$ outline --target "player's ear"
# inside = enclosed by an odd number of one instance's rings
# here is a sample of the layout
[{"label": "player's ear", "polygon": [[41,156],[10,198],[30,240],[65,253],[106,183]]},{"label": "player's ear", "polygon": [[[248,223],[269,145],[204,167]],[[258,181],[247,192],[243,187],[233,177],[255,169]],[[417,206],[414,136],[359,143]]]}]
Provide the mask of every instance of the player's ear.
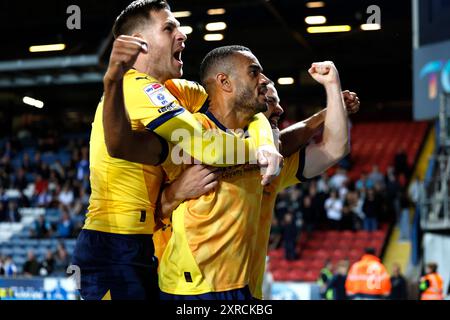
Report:
[{"label": "player's ear", "polygon": [[144,36],[140,33],[134,33],[130,36],[134,37],[139,38],[145,41],[145,40]]},{"label": "player's ear", "polygon": [[230,78],[227,74],[222,73],[218,73],[216,76],[216,81],[219,86],[222,90],[226,92],[230,92],[232,91],[232,87],[231,83]]}]

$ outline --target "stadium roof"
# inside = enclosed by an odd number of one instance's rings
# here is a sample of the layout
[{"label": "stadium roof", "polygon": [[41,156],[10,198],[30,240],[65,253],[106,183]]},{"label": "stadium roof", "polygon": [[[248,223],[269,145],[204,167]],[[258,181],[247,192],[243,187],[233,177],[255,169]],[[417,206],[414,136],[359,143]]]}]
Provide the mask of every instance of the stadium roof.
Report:
[{"label": "stadium roof", "polygon": [[[384,90],[384,99],[401,103],[411,99],[411,1],[324,0],[325,7],[309,8],[305,4],[312,1],[287,0],[169,0],[173,11],[190,11],[190,16],[179,18],[181,24],[192,28],[183,57],[186,78],[197,79],[198,67],[203,56],[211,49],[219,45],[240,44],[247,46],[257,55],[269,77],[276,81],[280,77],[291,77],[295,80],[294,84],[280,87],[284,100],[293,100],[312,93],[321,92],[305,72],[312,61],[333,60],[339,68],[344,88],[356,89],[364,101],[379,99],[378,92]],[[99,61],[108,57],[109,33],[115,18],[130,1],[41,1],[25,2],[14,0],[4,0],[0,5],[0,22],[2,26],[2,49],[0,53],[0,103],[6,91],[18,92],[39,90],[41,95],[51,94],[52,99],[58,99],[54,86],[83,83],[94,83],[92,93],[96,92],[95,99],[99,96],[98,90],[104,65],[95,60],[98,54],[104,52]],[[305,17],[318,15],[326,17],[326,25],[350,25],[351,32],[308,34]],[[360,25],[366,23],[370,15],[366,12],[368,7],[375,4],[381,8],[381,29],[374,31],[361,31]],[[206,23],[222,21],[227,24],[222,41],[206,42],[204,38]],[[69,15],[65,12],[72,3],[81,8],[81,30],[67,30],[66,21]],[[63,51],[40,53],[29,53],[29,46],[64,42],[67,46]],[[53,62],[61,63],[65,68],[52,65],[42,69],[25,68],[18,60],[39,59],[38,65]],[[225,8],[224,15],[208,15],[208,9]],[[74,103],[83,102],[83,97],[79,97]]]}]

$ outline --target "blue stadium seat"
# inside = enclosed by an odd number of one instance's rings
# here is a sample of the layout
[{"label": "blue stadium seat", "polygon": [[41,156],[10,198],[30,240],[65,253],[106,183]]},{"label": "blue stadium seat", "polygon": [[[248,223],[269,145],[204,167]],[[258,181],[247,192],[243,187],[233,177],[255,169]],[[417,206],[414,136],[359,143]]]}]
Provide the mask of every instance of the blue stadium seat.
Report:
[{"label": "blue stadium seat", "polygon": [[33,246],[37,241],[36,239],[23,239],[25,245],[29,246]]},{"label": "blue stadium seat", "polygon": [[53,239],[42,239],[41,241],[40,239],[39,246],[48,247],[52,247],[53,245]]},{"label": "blue stadium seat", "polygon": [[[21,255],[25,257],[29,256],[28,255],[28,251],[30,251],[24,248],[23,249],[17,250],[12,254],[14,254]],[[34,252],[34,249],[33,250]]]},{"label": "blue stadium seat", "polygon": [[17,156],[15,157],[11,160],[12,167],[13,166],[15,169],[19,168],[22,164],[22,157]]},{"label": "blue stadium seat", "polygon": [[58,154],[58,158],[62,164],[64,166],[69,164],[71,159],[71,154],[65,151],[60,151]]},{"label": "blue stadium seat", "polygon": [[0,249],[0,255],[6,256],[10,256],[14,254],[14,250],[10,247],[2,247],[4,248]]},{"label": "blue stadium seat", "polygon": [[55,222],[59,221],[61,217],[61,213],[59,209],[46,209],[46,211],[45,215],[48,221],[51,222]]},{"label": "blue stadium seat", "polygon": [[26,262],[27,258],[21,255],[14,255],[13,258],[13,262],[17,265],[15,266],[20,266],[22,267],[25,262]]},{"label": "blue stadium seat", "polygon": [[25,177],[28,183],[29,182],[33,182],[35,178],[33,173],[27,172],[25,175]]},{"label": "blue stadium seat", "polygon": [[47,152],[43,154],[41,158],[43,162],[49,165],[53,163],[57,160],[57,156],[52,152]]},{"label": "blue stadium seat", "polygon": [[37,257],[38,255],[38,260],[42,260],[46,256],[47,252],[49,249],[45,247],[40,247],[35,251]]},{"label": "blue stadium seat", "polygon": [[13,239],[10,239],[8,243],[10,244],[8,245],[15,246],[24,246],[26,245],[25,240],[26,239],[15,238],[11,238]]},{"label": "blue stadium seat", "polygon": [[76,245],[76,240],[66,240],[65,244],[66,248],[69,253],[69,254],[73,253],[74,250]]},{"label": "blue stadium seat", "polygon": [[29,230],[31,229],[27,228],[25,228],[22,230],[17,234],[16,233],[17,238],[21,239],[25,239],[29,238],[30,233]]}]

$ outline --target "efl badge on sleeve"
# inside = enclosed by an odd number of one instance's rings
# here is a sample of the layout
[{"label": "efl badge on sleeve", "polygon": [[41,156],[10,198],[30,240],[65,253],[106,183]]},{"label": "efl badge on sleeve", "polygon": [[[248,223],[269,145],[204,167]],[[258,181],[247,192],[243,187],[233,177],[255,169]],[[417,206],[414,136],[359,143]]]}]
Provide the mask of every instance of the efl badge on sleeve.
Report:
[{"label": "efl badge on sleeve", "polygon": [[161,84],[156,83],[148,86],[144,88],[144,91],[150,99],[152,103],[156,106],[163,106],[161,107],[167,106],[172,102],[176,100]]}]

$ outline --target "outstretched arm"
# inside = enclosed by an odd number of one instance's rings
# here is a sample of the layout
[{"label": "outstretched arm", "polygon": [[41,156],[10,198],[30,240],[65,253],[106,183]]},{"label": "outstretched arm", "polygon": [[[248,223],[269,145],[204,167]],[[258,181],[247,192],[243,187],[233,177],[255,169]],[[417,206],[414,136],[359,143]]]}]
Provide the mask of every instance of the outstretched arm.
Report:
[{"label": "outstretched arm", "polygon": [[341,92],[341,86],[338,71],[331,61],[317,63],[313,63],[311,67],[308,71],[314,79],[323,85],[327,94],[327,111],[325,116],[323,138],[322,143],[308,145],[305,152],[305,164],[303,172],[303,176],[307,178],[311,178],[318,175],[336,163],[350,151],[347,121],[347,114]]},{"label": "outstretched arm", "polygon": [[[327,109],[325,108],[307,119],[290,126],[281,131],[280,136],[282,143],[282,148],[281,152],[284,157],[288,157],[294,153],[299,151],[300,148],[304,146],[319,129],[322,128],[324,123]],[[342,94],[348,114],[356,113],[359,109],[360,103],[359,99],[356,93],[345,90]]]}]

